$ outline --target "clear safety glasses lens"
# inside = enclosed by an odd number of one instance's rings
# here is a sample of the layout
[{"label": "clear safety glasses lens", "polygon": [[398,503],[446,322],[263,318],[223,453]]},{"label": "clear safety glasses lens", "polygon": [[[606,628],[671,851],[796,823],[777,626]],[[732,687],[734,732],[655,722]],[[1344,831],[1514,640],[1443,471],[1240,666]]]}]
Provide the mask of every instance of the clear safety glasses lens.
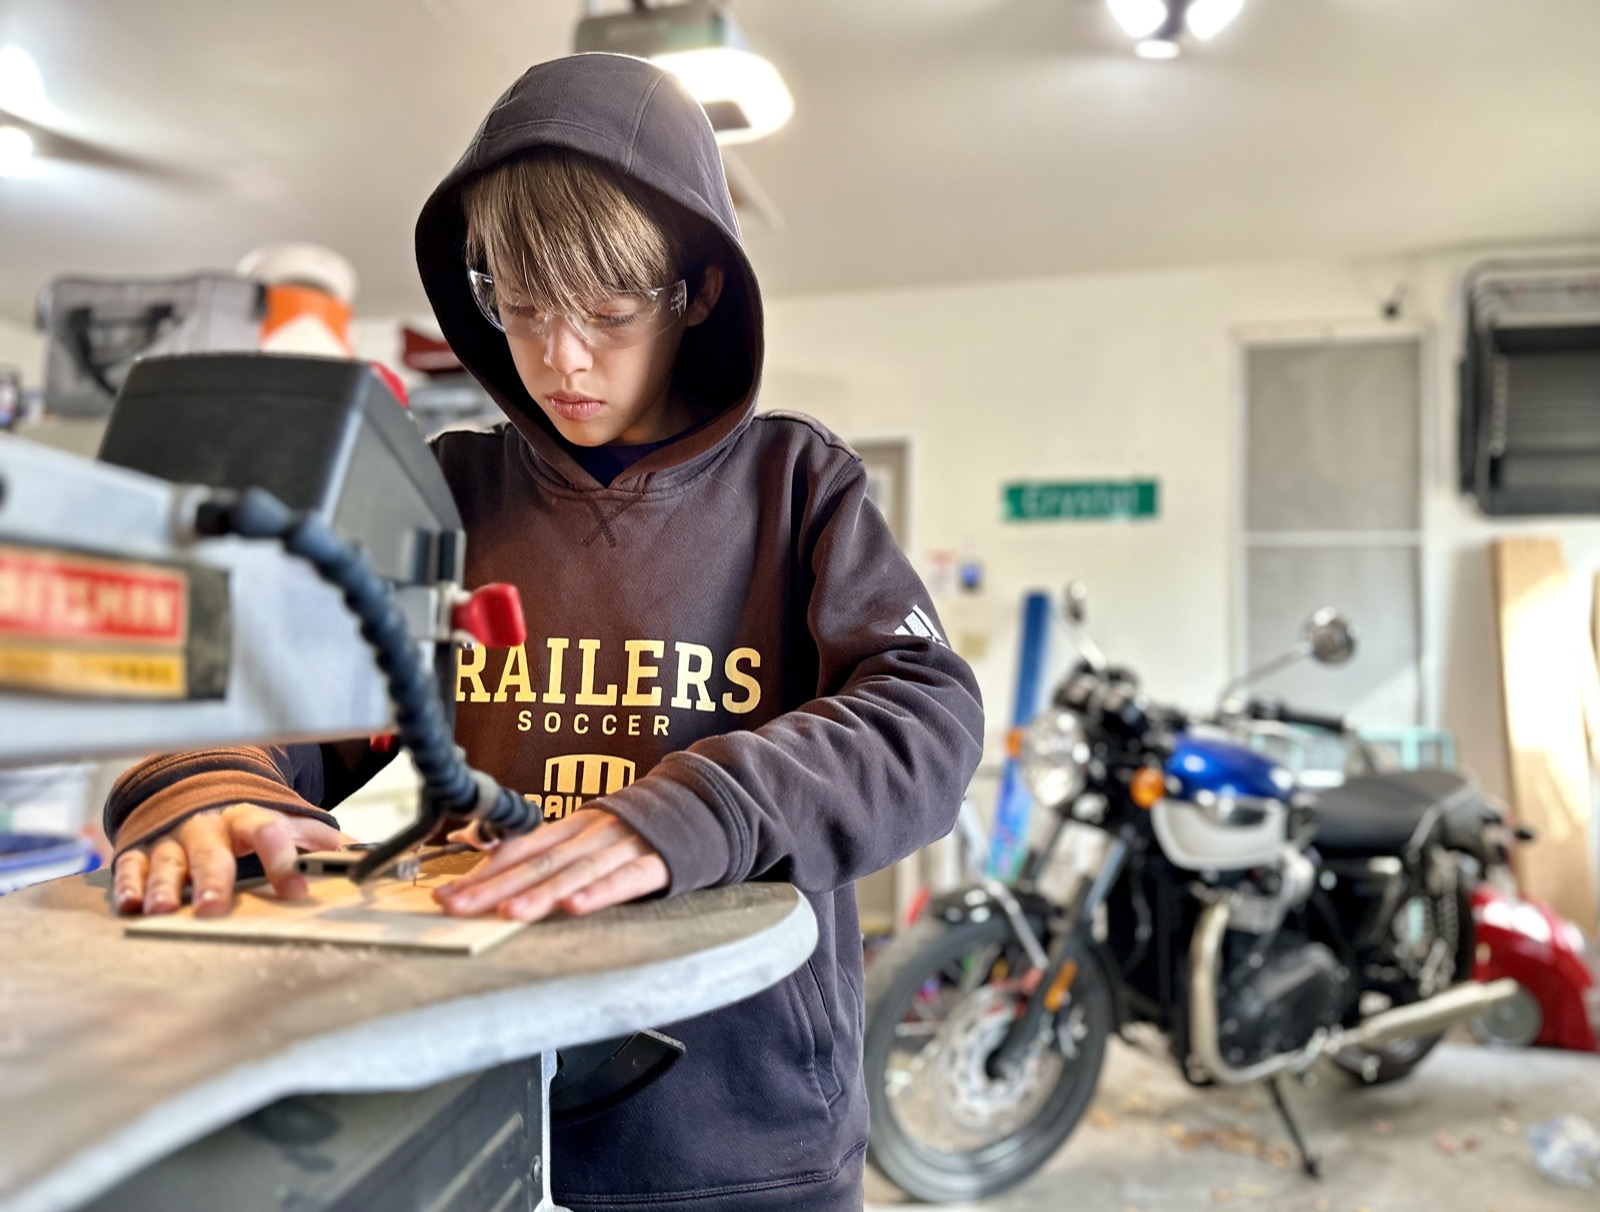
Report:
[{"label": "clear safety glasses lens", "polygon": [[541,311],[499,299],[492,274],[469,268],[468,277],[474,299],[485,318],[497,329],[517,338],[548,339],[559,321],[565,321],[590,348],[618,348],[638,344],[669,328],[686,311],[687,289],[685,280],[650,290],[618,293],[576,314]]}]

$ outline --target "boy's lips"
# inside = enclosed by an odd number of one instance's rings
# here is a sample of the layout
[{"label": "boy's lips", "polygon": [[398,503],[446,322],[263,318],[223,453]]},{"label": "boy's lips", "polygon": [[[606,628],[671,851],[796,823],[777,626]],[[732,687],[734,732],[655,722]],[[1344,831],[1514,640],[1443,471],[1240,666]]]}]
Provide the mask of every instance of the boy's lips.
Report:
[{"label": "boy's lips", "polygon": [[593,418],[604,406],[604,401],[595,398],[566,393],[553,393],[548,398],[549,405],[564,419],[571,421],[583,421]]}]

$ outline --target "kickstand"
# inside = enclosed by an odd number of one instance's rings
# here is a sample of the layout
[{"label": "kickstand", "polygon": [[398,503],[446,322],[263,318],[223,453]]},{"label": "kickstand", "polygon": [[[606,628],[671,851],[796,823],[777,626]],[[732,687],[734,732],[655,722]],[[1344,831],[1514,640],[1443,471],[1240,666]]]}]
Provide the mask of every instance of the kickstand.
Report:
[{"label": "kickstand", "polygon": [[1284,1097],[1280,1083],[1280,1077],[1275,1076],[1267,1080],[1267,1084],[1271,1092],[1274,1104],[1294,1144],[1301,1154],[1303,1171],[1312,1178],[1321,1178],[1320,1159],[1309,1147]]}]

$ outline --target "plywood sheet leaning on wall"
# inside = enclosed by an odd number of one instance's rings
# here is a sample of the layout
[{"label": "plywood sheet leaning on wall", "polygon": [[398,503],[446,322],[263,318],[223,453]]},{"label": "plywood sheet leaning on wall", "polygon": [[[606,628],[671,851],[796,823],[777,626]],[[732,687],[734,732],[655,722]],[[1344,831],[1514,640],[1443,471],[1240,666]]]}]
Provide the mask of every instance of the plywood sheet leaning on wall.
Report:
[{"label": "plywood sheet leaning on wall", "polygon": [[1593,815],[1584,704],[1586,665],[1592,665],[1591,645],[1559,540],[1531,537],[1497,539],[1491,552],[1498,609],[1501,668],[1513,809],[1517,822],[1537,831],[1535,842],[1517,848],[1514,862],[1523,893],[1548,901],[1593,939],[1600,921],[1591,855]]}]

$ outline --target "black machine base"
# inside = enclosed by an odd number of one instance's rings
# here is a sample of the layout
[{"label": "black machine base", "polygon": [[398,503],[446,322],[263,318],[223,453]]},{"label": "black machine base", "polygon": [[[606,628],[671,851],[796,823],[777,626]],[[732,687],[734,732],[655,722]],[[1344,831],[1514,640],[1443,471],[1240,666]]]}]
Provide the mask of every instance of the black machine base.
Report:
[{"label": "black machine base", "polygon": [[168,1212],[175,1209],[228,1209],[232,1212],[354,1212],[374,1209],[440,1212],[555,1212],[546,1195],[541,1058],[537,1056],[415,1092],[287,1097],[159,1161],[84,1207],[86,1212]]}]

